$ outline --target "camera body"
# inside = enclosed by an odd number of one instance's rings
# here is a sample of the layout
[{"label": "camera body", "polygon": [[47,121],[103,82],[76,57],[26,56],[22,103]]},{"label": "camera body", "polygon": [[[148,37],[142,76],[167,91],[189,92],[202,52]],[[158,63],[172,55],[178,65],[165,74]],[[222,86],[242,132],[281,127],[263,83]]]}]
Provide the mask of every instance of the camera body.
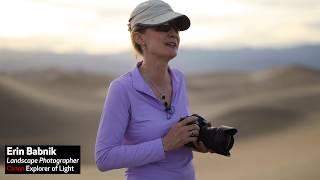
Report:
[{"label": "camera body", "polygon": [[[216,127],[212,127],[210,123],[198,114],[194,114],[190,116],[198,117],[197,121],[196,121],[187,125],[193,124],[197,124],[200,128],[198,139],[197,141],[202,141],[208,149],[210,149],[214,151],[218,154],[220,154],[226,156],[231,156],[230,151],[234,144],[234,138],[233,136],[237,133],[237,129],[232,127],[221,125],[223,126]],[[185,145],[187,146],[195,148],[192,142]]]}]

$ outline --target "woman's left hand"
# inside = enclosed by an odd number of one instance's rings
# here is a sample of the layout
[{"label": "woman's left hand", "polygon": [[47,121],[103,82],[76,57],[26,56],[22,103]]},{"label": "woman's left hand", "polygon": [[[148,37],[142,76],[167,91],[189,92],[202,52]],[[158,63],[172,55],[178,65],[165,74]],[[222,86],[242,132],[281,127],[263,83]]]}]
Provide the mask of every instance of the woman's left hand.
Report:
[{"label": "woman's left hand", "polygon": [[193,148],[195,151],[205,153],[211,152],[212,153],[216,153],[212,150],[207,148],[203,142],[201,141],[197,142],[199,141],[194,141],[193,144],[195,148]]}]

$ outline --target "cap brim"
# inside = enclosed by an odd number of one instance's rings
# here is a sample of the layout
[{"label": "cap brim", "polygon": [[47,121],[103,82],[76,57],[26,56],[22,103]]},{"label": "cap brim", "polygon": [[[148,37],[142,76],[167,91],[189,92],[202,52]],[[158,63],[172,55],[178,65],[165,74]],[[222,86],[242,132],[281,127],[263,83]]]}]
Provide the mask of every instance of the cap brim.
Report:
[{"label": "cap brim", "polygon": [[169,22],[170,22],[174,23],[176,27],[178,27],[180,31],[184,31],[188,29],[190,26],[190,19],[185,15],[179,13],[173,12],[170,12],[163,14],[151,19],[145,21],[140,25],[156,25],[163,24]]}]

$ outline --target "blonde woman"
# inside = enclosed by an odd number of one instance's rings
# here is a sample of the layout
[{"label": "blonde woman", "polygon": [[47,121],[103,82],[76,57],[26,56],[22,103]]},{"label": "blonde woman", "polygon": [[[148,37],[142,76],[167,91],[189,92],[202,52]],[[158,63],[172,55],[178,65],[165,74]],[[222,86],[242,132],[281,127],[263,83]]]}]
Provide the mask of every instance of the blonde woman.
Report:
[{"label": "blonde woman", "polygon": [[[167,3],[159,0],[149,0],[138,5],[131,14],[129,21],[129,29],[133,46],[143,59],[133,70],[119,77],[111,82],[105,102],[98,131],[96,143],[96,163],[99,170],[104,171],[120,168],[127,168],[126,175],[128,180],[195,180],[194,168],[192,164],[192,149],[183,145],[192,142],[198,152],[209,152],[202,142],[196,142],[200,127],[191,123],[197,119],[193,117],[185,117],[189,115],[185,76],[179,71],[169,67],[168,63],[176,56],[180,42],[179,32],[187,30],[190,26],[190,21],[187,16],[173,11]],[[178,120],[186,118],[182,121]]]}]

